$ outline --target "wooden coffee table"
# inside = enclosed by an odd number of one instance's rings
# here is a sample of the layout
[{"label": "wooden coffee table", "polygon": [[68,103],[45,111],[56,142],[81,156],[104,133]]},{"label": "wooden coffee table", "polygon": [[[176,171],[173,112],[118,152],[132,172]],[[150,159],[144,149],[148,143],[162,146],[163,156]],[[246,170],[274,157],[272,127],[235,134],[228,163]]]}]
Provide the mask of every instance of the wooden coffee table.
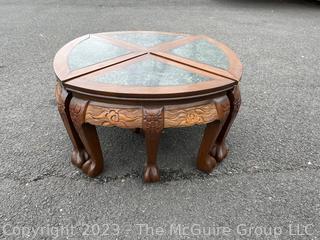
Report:
[{"label": "wooden coffee table", "polygon": [[161,131],[165,128],[187,127],[200,124],[206,124],[197,160],[197,168],[202,171],[210,173],[219,161],[225,158],[228,152],[225,139],[240,107],[240,94],[238,84],[242,74],[242,66],[235,53],[223,44],[206,36],[180,34],[161,32],[110,32],[82,36],[70,42],[60,49],[54,58],[54,69],[57,77],[56,98],[59,112],[73,145],[71,162],[89,176],[96,176],[103,171],[103,157],[95,126],[113,126],[131,129],[142,129],[145,135],[147,158],[144,174],[144,182],[151,182],[159,181],[160,177],[156,159]]}]

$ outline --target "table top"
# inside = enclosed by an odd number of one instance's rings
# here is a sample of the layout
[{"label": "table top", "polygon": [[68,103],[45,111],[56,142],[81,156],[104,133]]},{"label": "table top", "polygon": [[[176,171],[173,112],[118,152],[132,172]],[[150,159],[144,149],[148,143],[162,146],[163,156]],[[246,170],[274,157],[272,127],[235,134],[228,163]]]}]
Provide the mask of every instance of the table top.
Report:
[{"label": "table top", "polygon": [[140,32],[114,32],[91,34],[80,37],[68,43],[57,52],[54,61],[54,68],[56,75],[66,88],[70,90],[102,96],[135,97],[155,97],[186,96],[223,90],[232,88],[241,79],[242,71],[242,66],[235,53],[223,44],[207,36],[160,32]]}]

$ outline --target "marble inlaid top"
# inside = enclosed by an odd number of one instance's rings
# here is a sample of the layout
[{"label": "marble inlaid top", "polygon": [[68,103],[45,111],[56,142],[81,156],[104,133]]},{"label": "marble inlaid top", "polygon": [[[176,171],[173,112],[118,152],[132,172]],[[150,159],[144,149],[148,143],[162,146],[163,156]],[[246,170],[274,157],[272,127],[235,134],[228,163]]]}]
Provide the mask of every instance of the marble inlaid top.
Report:
[{"label": "marble inlaid top", "polygon": [[142,46],[145,47],[153,47],[161,43],[168,42],[183,38],[185,36],[181,35],[171,35],[158,33],[150,32],[151,33],[145,32],[140,33],[134,32],[130,32],[126,33],[120,33],[110,34],[111,37],[117,39]]},{"label": "marble inlaid top", "polygon": [[102,39],[91,36],[90,35],[87,39],[83,40],[72,49],[68,57],[68,64],[71,71],[79,69],[108,60],[130,53],[130,52],[127,48],[117,46],[109,42]]},{"label": "marble inlaid top", "polygon": [[198,40],[191,42],[175,48],[171,50],[171,54],[172,53],[179,56],[187,58],[191,60],[209,65],[219,68],[227,70],[229,66],[229,63],[228,58],[224,52],[222,50],[205,40]]},{"label": "marble inlaid top", "polygon": [[164,86],[174,86],[192,84],[208,80],[209,78],[205,76],[197,74],[175,66],[153,59],[146,59],[141,61],[133,63],[117,70],[113,70],[106,73],[96,78],[95,77],[95,81],[104,83],[120,85],[131,86],[147,86],[151,87]]},{"label": "marble inlaid top", "polygon": [[55,57],[54,66],[57,77],[62,81],[67,81],[70,86],[73,83],[86,81],[87,84],[94,83],[102,87],[104,83],[110,85],[145,87],[164,87],[185,86],[189,88],[192,85],[197,84],[203,86],[208,86],[209,82],[219,81],[223,78],[235,81],[239,81],[242,73],[242,67],[240,62],[234,53],[223,44],[216,41],[205,36],[199,35],[195,36],[186,34],[179,34],[160,32],[150,32],[146,31],[138,32],[131,31],[129,32],[114,32],[91,34],[80,37],[70,42],[58,51]]}]

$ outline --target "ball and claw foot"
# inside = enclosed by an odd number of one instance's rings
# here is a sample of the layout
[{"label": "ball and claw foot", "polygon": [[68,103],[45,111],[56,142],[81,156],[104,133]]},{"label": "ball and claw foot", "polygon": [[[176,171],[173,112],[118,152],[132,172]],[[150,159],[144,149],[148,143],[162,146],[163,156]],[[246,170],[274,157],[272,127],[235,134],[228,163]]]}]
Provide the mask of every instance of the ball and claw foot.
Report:
[{"label": "ball and claw foot", "polygon": [[81,168],[84,163],[89,159],[89,157],[88,153],[84,150],[79,150],[75,149],[72,151],[71,160],[71,161],[76,167]]},{"label": "ball and claw foot", "polygon": [[97,164],[93,161],[91,160],[93,159],[90,159],[88,160],[83,164],[82,169],[83,172],[90,177],[94,177],[98,175],[102,172],[102,168],[97,166]]},{"label": "ball and claw foot", "polygon": [[227,146],[223,141],[221,144],[218,144],[214,146],[211,152],[211,155],[214,156],[217,161],[220,162],[227,156],[229,150]]},{"label": "ball and claw foot", "polygon": [[97,166],[95,162],[92,161],[87,151],[83,150],[78,150],[74,149],[72,153],[71,160],[71,161],[74,165],[80,169],[87,175],[91,177],[94,177],[100,174],[102,170],[102,168]]},{"label": "ball and claw foot", "polygon": [[201,165],[198,164],[197,168],[201,171],[208,173],[211,173],[215,167],[216,167],[217,163],[216,159],[210,155],[207,155],[207,156],[204,162],[201,163]]},{"label": "ball and claw foot", "polygon": [[157,166],[153,165],[149,165],[148,167],[148,164],[145,168],[144,173],[144,182],[148,183],[152,182],[156,182],[160,181],[160,179],[159,170]]}]

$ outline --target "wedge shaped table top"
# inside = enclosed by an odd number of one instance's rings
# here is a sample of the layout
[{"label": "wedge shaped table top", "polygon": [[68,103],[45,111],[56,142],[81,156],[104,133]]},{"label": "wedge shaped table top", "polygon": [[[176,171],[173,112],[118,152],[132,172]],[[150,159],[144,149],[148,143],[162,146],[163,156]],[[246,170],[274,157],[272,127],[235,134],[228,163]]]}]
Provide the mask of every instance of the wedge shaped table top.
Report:
[{"label": "wedge shaped table top", "polygon": [[197,124],[207,124],[198,155],[197,166],[202,171],[211,172],[215,166],[217,161],[221,161],[227,154],[227,148],[224,140],[238,111],[240,104],[240,94],[238,85],[242,74],[242,66],[235,53],[223,44],[206,36],[199,36],[161,32],[110,32],[85,35],[68,43],[57,52],[54,61],[54,68],[57,78],[56,97],[59,111],[74,147],[71,158],[72,162],[90,176],[97,176],[103,169],[103,160],[95,125],[112,126],[135,129],[142,129],[145,134],[148,158],[144,172],[144,181],[149,182],[158,181],[160,177],[156,160],[156,156],[160,135],[163,128],[174,127],[185,127]]}]

